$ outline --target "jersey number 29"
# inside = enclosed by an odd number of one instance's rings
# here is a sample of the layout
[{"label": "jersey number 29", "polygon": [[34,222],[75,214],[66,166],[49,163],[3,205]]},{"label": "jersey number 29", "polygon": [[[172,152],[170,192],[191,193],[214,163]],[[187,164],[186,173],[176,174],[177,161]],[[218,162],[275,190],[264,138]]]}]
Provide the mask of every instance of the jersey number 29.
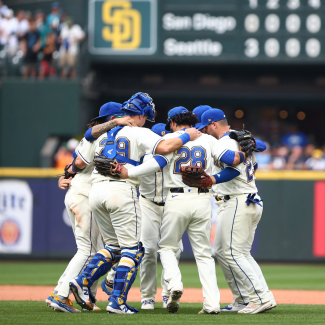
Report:
[{"label": "jersey number 29", "polygon": [[189,165],[196,165],[201,167],[206,168],[206,152],[204,148],[200,146],[198,146],[190,149],[186,147],[182,147],[178,150],[176,154],[176,155],[180,157],[175,161],[174,168],[174,174],[180,174],[181,172],[181,167],[183,167]]}]

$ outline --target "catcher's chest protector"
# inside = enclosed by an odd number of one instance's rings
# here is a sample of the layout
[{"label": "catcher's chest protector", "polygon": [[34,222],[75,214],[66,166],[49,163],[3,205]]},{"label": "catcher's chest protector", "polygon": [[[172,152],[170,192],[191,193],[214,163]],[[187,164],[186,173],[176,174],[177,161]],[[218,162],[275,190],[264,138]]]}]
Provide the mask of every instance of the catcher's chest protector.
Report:
[{"label": "catcher's chest protector", "polygon": [[107,141],[105,145],[104,149],[101,153],[101,155],[111,159],[115,159],[120,163],[126,163],[131,164],[135,166],[139,166],[139,162],[136,161],[118,154],[116,148],[116,136],[119,131],[123,129],[124,126],[119,126],[114,128],[114,129],[107,132]]}]

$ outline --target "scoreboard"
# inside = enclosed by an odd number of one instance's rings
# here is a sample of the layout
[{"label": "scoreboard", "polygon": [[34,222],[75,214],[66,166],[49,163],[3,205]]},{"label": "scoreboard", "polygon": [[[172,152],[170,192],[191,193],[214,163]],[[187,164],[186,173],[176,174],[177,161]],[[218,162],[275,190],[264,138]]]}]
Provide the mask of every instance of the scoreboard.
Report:
[{"label": "scoreboard", "polygon": [[116,61],[175,62],[230,63],[325,63],[325,0],[117,0],[89,0],[89,50],[93,59]]}]

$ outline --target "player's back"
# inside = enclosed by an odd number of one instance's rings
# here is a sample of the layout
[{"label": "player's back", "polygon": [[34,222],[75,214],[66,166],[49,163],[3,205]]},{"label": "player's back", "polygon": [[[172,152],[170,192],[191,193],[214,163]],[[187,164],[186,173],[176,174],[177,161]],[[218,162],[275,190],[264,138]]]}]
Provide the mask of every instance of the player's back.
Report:
[{"label": "player's back", "polygon": [[[118,155],[125,157],[134,161],[135,162],[140,162],[141,157],[142,157],[147,153],[152,153],[155,151],[156,147],[162,138],[153,132],[149,129],[141,127],[133,127],[125,126],[117,132],[115,139],[116,147],[116,151]],[[105,133],[98,138],[95,142],[95,155],[100,155],[104,153],[105,147],[108,140],[107,134]],[[97,182],[107,180],[108,177],[99,174],[95,168],[91,177],[93,182]],[[125,181],[135,186],[139,186],[140,182],[139,178],[132,178]],[[128,163],[121,163],[125,168],[130,169],[134,168],[135,165]],[[108,131],[112,134],[115,129]]]},{"label": "player's back", "polygon": [[[211,136],[203,133],[200,137],[193,141],[189,141],[178,150],[171,154],[167,156],[169,163],[164,169],[166,176],[165,182],[165,186],[167,189],[181,187],[187,186],[182,182],[181,167],[192,165],[196,165],[204,168],[207,173],[211,174],[213,162],[212,156],[214,155],[213,151],[215,150],[218,145],[217,140]],[[165,140],[166,139],[177,137],[185,132],[183,131],[178,131],[164,136]]]},{"label": "player's back", "polygon": [[[230,167],[235,169],[240,173],[237,177],[227,182],[218,184],[213,186],[213,191],[219,196],[230,195],[237,195],[253,193],[257,193],[257,190],[255,182],[255,171],[254,167],[256,164],[256,160],[254,154],[245,159],[244,162],[236,166],[228,166],[219,160],[214,160],[213,174],[216,174],[221,171],[226,167]],[[238,143],[227,135],[218,140],[219,150],[223,151],[228,150],[239,151],[239,147]]]}]

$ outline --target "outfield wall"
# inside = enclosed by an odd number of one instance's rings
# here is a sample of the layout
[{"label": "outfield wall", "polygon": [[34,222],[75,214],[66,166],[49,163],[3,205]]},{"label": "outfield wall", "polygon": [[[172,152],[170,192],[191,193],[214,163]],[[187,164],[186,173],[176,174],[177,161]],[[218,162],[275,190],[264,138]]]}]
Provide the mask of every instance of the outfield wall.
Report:
[{"label": "outfield wall", "polygon": [[[257,173],[259,193],[264,200],[264,212],[257,230],[252,250],[252,254],[259,260],[270,261],[325,262],[325,172],[299,171],[296,172],[261,172]],[[64,204],[65,191],[58,189],[55,176],[61,171],[54,169],[16,168],[0,168],[0,257],[14,258],[29,257],[49,258],[53,257],[60,258],[71,257],[77,251],[69,219]],[[193,259],[193,254],[187,237],[185,234],[183,258]],[[212,220],[212,241],[216,220]]]}]

